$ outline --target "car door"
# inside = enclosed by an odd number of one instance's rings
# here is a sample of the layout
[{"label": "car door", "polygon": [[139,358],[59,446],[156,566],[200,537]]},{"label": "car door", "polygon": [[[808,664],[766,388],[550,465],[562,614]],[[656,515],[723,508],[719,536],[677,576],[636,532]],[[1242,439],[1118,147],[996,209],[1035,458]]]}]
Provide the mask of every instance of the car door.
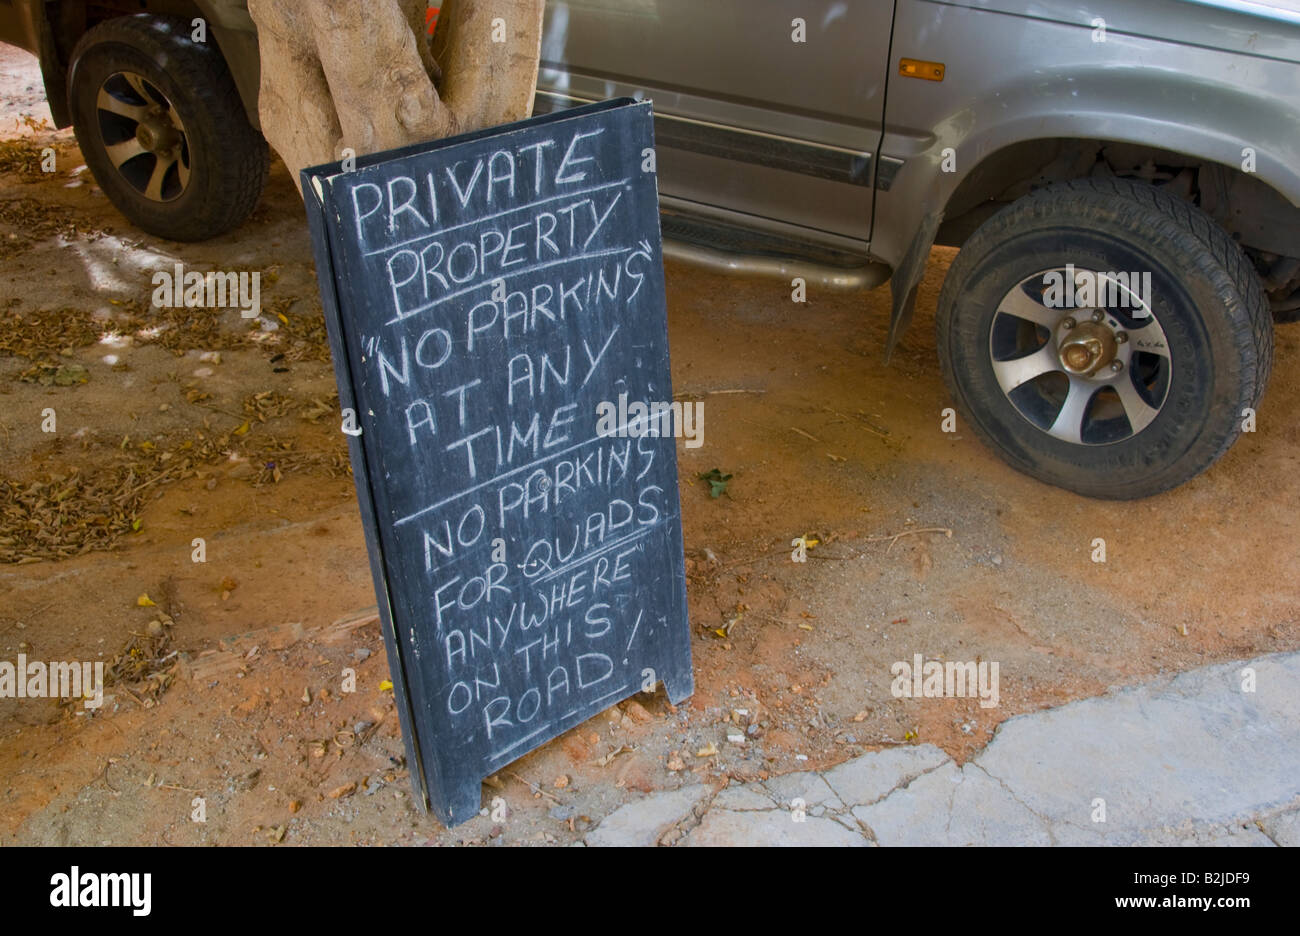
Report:
[{"label": "car door", "polygon": [[659,184],[665,207],[727,218],[734,222],[778,222],[792,231],[822,232],[863,242],[869,241],[876,153],[881,135],[893,4],[884,0],[565,0],[547,3],[539,77],[538,110],[625,95],[654,100]]}]

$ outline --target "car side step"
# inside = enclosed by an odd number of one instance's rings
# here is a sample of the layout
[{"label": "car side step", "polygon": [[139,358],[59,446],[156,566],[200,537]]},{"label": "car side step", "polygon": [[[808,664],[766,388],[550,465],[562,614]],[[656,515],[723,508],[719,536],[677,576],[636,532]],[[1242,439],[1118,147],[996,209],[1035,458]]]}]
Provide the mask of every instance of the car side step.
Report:
[{"label": "car side step", "polygon": [[854,291],[874,288],[887,280],[891,272],[888,266],[865,255],[847,252],[809,242],[744,228],[694,216],[667,211],[661,214],[664,256],[718,272],[773,277],[787,281],[800,276],[808,282],[834,291]]}]

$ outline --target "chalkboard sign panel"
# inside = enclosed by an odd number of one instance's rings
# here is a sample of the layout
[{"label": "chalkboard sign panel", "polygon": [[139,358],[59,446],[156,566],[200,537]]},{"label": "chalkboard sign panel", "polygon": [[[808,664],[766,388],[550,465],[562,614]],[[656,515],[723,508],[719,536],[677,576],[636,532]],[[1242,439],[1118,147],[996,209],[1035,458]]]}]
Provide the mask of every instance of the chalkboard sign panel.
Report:
[{"label": "chalkboard sign panel", "polygon": [[[351,457],[408,757],[417,792],[446,824],[459,823],[479,811],[480,779],[618,701],[662,682],[674,703],[693,692],[673,426],[664,291],[650,104],[620,99],[476,133],[304,171],[303,186]],[[663,419],[628,418],[658,404]]]}]

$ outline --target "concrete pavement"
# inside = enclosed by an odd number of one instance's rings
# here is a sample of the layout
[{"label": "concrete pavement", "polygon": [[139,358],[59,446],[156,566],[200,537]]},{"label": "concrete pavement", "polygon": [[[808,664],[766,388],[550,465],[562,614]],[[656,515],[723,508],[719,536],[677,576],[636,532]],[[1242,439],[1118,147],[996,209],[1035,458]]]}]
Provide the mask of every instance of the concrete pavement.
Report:
[{"label": "concrete pavement", "polygon": [[734,783],[719,791],[704,783],[654,794],[612,812],[584,838],[588,846],[669,844],[695,846],[742,845],[1300,845],[1300,652],[1210,666],[1006,721],[981,753],[961,766],[933,745],[907,746],[870,753],[826,771],[785,775],[759,783]]}]

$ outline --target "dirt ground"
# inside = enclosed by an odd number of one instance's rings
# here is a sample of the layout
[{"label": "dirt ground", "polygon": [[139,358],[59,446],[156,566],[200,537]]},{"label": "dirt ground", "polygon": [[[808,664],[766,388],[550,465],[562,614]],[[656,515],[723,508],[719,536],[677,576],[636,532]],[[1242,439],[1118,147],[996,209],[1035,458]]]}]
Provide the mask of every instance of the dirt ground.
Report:
[{"label": "dirt ground", "polygon": [[[934,356],[933,309],[952,251],[935,250],[919,294],[917,321],[888,367],[881,360],[890,294],[810,295],[796,306],[786,285],[667,266],[672,370],[677,397],[707,402],[703,448],[678,447],[697,692],[684,706],[643,695],[592,720],[488,778],[483,805],[503,799],[507,817],[484,815],[450,831],[413,807],[381,637],[366,609],[374,603],[300,199],[281,165],[253,218],[233,234],[195,246],[163,242],[129,227],[86,173],[71,132],[50,130],[34,58],[0,47],[0,660],[104,660],[119,674],[97,712],[44,700],[0,699],[0,842],[87,844],[566,844],[638,792],[829,766],[869,749],[930,741],[962,761],[982,747],[1001,720],[1166,672],[1300,646],[1296,604],[1300,327],[1279,329],[1276,366],[1257,424],[1209,473],[1168,494],[1133,503],[1094,502],[1017,475],[964,431],[941,432],[941,412],[949,403]],[[232,312],[175,313],[152,308],[150,275],[181,260],[189,269],[262,270],[262,316],[251,324]],[[1000,663],[1000,705],[983,709],[976,699],[894,699],[890,666],[914,658]],[[699,476],[715,467],[734,477],[716,500]],[[819,541],[803,564],[790,561],[791,539],[809,534]],[[56,150],[56,172],[41,172],[42,148]],[[340,691],[343,669],[356,670],[357,692]],[[1094,538],[1106,540],[1106,562],[1092,562]]]}]

